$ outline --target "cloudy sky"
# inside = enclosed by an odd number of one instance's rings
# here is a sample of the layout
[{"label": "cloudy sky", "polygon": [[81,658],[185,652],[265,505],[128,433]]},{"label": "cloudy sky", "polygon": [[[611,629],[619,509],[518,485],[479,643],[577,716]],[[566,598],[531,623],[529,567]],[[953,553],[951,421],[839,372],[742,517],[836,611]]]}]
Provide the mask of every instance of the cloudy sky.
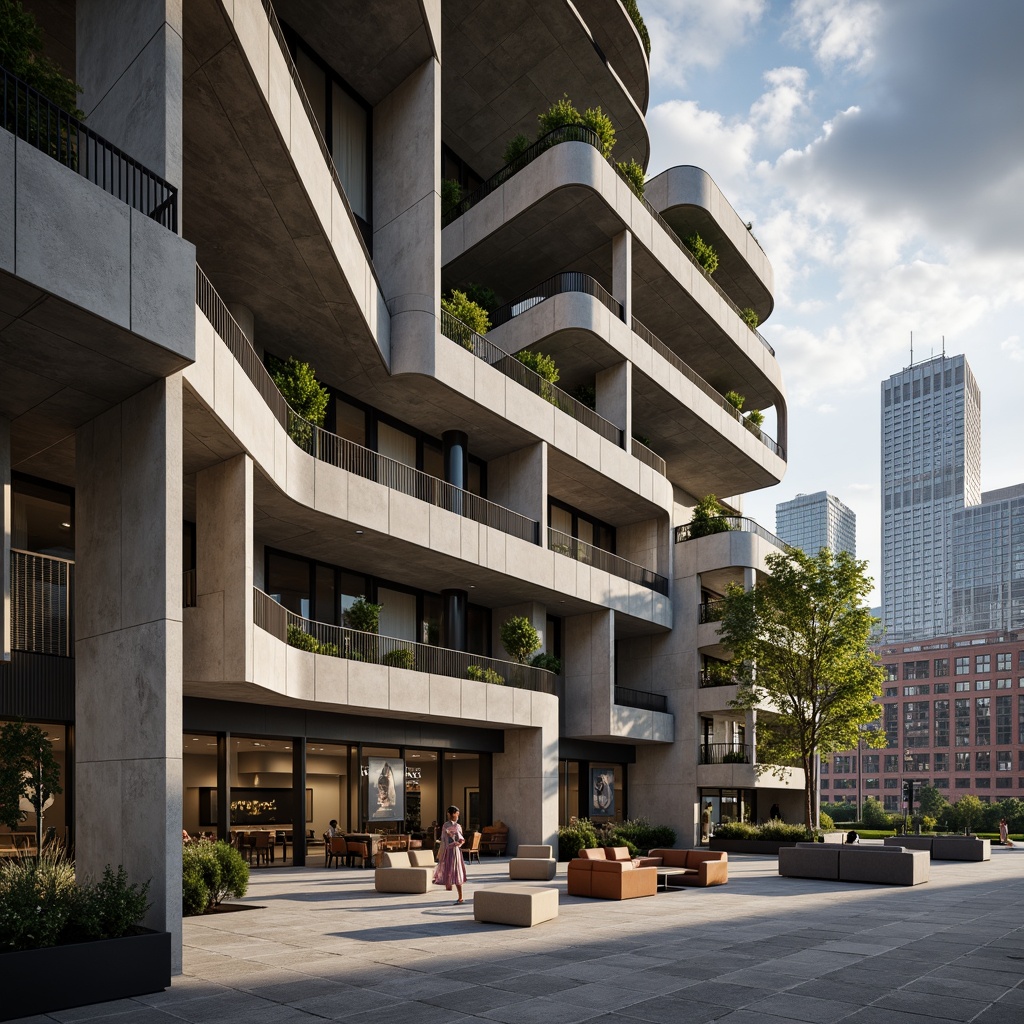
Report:
[{"label": "cloudy sky", "polygon": [[640,0],[652,40],[652,96],[647,118],[653,146],[650,174],[676,164],[696,164],[709,171],[763,245],[775,270],[775,311],[760,329],[777,351],[787,388],[790,418],[788,472],[781,485],[746,497],[745,512],[774,530],[774,505],[804,491],[829,490],[857,514],[858,552],[877,578],[880,561],[879,462],[879,382],[909,364],[912,331],[915,363],[941,352],[966,354],[982,390],[982,487],[986,490],[1024,481],[1024,62],[1018,49],[1024,36],[1024,1],[1009,0]]}]

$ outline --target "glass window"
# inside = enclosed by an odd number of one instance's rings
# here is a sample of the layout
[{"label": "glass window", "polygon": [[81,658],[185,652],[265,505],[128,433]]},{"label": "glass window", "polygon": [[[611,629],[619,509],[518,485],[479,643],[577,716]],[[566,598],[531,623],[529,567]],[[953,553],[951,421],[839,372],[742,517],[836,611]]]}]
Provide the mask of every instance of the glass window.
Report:
[{"label": "glass window", "polygon": [[273,599],[294,613],[308,619],[311,615],[310,572],[310,563],[306,560],[276,552],[268,552],[266,560],[266,591]]},{"label": "glass window", "polygon": [[24,479],[12,473],[11,488],[11,547],[18,550],[72,560],[75,558],[73,505],[73,492],[62,488]]},{"label": "glass window", "polygon": [[936,658],[934,661],[934,677],[943,677],[949,675],[949,658]]},{"label": "glass window", "polygon": [[1011,671],[1012,665],[1012,654],[1008,652],[997,654],[997,671]]},{"label": "glass window", "polygon": [[367,110],[335,81],[332,85],[332,126],[331,139],[332,157],[346,195],[354,213],[365,221],[370,220],[368,204],[368,146],[369,122]]},{"label": "glass window", "polygon": [[955,675],[970,675],[970,656],[963,656],[955,658]]},{"label": "glass window", "polygon": [[338,435],[365,447],[366,443],[366,415],[363,409],[338,398],[335,404],[336,431]]},{"label": "glass window", "polygon": [[987,673],[991,671],[991,654],[979,654],[975,656],[975,673]]},{"label": "glass window", "polygon": [[378,440],[377,449],[379,453],[404,465],[413,468],[417,467],[417,438],[413,435],[383,422],[378,422],[377,429]]},{"label": "glass window", "polygon": [[313,615],[316,621],[338,625],[338,611],[335,588],[335,570],[330,567],[317,564],[315,572],[316,587],[315,604]]}]

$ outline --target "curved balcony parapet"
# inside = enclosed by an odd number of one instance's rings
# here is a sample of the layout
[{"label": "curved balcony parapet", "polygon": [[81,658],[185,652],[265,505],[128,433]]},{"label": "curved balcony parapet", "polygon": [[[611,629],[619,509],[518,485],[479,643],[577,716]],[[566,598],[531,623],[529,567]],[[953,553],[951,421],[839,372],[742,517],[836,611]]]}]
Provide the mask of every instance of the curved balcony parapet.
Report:
[{"label": "curved balcony parapet", "polygon": [[634,437],[631,440],[631,449],[633,456],[656,472],[663,476],[667,476],[667,465],[666,460]]},{"label": "curved balcony parapet", "polygon": [[554,275],[516,298],[500,306],[490,313],[491,327],[499,327],[527,310],[553,296],[566,293],[582,293],[594,297],[620,320],[624,319],[623,306],[592,276],[582,272],[568,271]]},{"label": "curved balcony parapet", "polygon": [[475,654],[357,630],[308,619],[293,613],[260,589],[254,587],[253,623],[284,642],[301,649],[327,656],[496,685],[503,685],[552,695],[556,693],[556,677],[553,672],[533,666],[499,660]]},{"label": "curved balcony parapet", "polygon": [[314,458],[361,477],[534,544],[540,544],[540,527],[538,522],[454,485],[373,451],[315,425],[291,409],[256,352],[201,269],[197,267],[196,303],[225,343],[274,416],[295,444]]},{"label": "curved balcony parapet", "polygon": [[699,764],[753,764],[752,747],[748,744],[725,742],[701,744],[699,760]]},{"label": "curved balcony parapet", "polygon": [[593,566],[611,574],[648,588],[662,595],[668,595],[668,580],[652,570],[639,565],[619,556],[549,527],[548,532],[548,547],[554,552]]},{"label": "curved balcony parapet", "polygon": [[[736,531],[753,534],[767,541],[786,553],[792,553],[795,549],[753,520],[745,517],[731,516],[724,516],[718,518],[719,522],[726,524],[724,529],[713,531],[717,533]],[[693,539],[700,539],[691,536],[691,524],[686,524],[675,527],[675,542],[680,543]],[[703,533],[699,536],[711,535]]]}]

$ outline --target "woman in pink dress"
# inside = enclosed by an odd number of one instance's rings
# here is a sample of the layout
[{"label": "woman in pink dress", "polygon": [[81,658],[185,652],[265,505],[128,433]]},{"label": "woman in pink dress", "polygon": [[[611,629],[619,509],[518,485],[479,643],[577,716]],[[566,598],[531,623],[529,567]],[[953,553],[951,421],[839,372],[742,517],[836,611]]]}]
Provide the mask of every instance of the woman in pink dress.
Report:
[{"label": "woman in pink dress", "polygon": [[453,805],[447,809],[448,819],[441,828],[438,862],[433,877],[433,883],[443,884],[449,892],[455,884],[458,896],[456,905],[463,903],[463,884],[466,880],[466,871],[461,848],[465,841],[458,819],[460,813],[459,808]]}]

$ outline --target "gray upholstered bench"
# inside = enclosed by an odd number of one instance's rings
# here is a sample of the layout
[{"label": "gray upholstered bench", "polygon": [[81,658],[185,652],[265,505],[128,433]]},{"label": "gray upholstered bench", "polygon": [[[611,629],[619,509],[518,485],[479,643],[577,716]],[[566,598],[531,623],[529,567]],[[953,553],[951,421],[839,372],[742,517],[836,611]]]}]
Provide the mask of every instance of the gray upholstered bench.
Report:
[{"label": "gray upholstered bench", "polygon": [[530,927],[558,917],[558,889],[550,888],[505,885],[476,890],[473,896],[474,919],[478,921]]},{"label": "gray upholstered bench", "polygon": [[978,862],[991,861],[991,840],[974,837],[954,836],[902,836],[886,837],[883,841],[886,846],[902,846],[909,849],[925,850],[929,852],[932,860],[949,860]]},{"label": "gray upholstered bench", "polygon": [[927,851],[906,849],[902,847],[852,844],[841,846],[834,844],[800,843],[779,849],[779,874],[788,877],[815,878],[836,881],[869,882],[912,886],[928,881],[930,876],[930,856]]},{"label": "gray upholstered bench", "polygon": [[555,877],[557,865],[550,845],[520,845],[517,850],[517,856],[509,860],[509,879],[549,881]]}]

